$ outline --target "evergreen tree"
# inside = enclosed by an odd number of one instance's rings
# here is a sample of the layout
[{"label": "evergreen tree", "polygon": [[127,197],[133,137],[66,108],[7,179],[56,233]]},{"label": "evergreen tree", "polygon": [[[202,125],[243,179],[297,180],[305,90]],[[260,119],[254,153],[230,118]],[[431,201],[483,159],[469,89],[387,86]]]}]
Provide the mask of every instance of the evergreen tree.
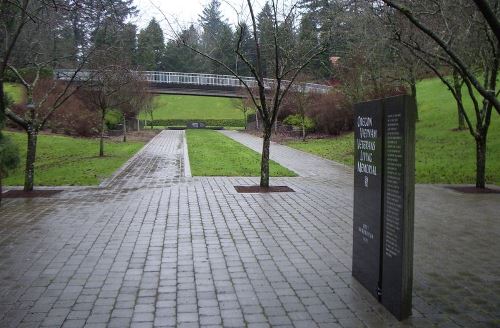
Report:
[{"label": "evergreen tree", "polygon": [[123,64],[131,65],[136,63],[136,35],[137,27],[133,24],[130,23],[124,24],[119,23],[113,20],[109,20],[109,21],[101,25],[100,29],[95,33],[94,39],[94,43],[97,49],[105,51],[109,57],[119,56]]},{"label": "evergreen tree", "polygon": [[66,13],[68,22],[67,29],[72,31],[72,35],[71,39],[73,43],[73,56],[75,61],[78,61],[80,55],[85,50],[93,46],[95,41],[99,39],[99,33],[102,37],[102,31],[108,28],[107,25],[121,28],[125,27],[127,19],[135,15],[137,10],[133,4],[133,0],[64,0],[66,8],[70,9]]},{"label": "evergreen tree", "polygon": [[[302,17],[300,24],[298,35],[298,45],[300,48],[302,53],[306,53],[307,49],[311,49],[318,45],[320,41],[316,23],[314,17],[312,13],[305,13]],[[304,73],[308,75],[313,76],[323,75],[322,72],[324,69],[323,62],[324,56],[316,58],[304,69]]]},{"label": "evergreen tree", "polygon": [[332,69],[330,61],[330,56],[338,56],[342,57],[348,51],[349,45],[353,43],[353,38],[352,33],[355,28],[358,15],[358,1],[346,0],[300,0],[300,6],[304,12],[302,18],[299,37],[302,41],[308,38],[327,45],[328,50],[313,61],[308,69],[308,74],[318,79],[323,79],[331,77],[332,73]]},{"label": "evergreen tree", "polygon": [[[256,57],[255,48],[253,44],[253,40],[248,26],[244,21],[235,32],[234,40],[238,40],[241,36],[241,46],[240,44],[241,51],[248,60],[256,67]],[[248,66],[241,61],[237,58],[235,71],[239,74],[243,76],[251,76],[251,72]]]},{"label": "evergreen tree", "polygon": [[272,75],[271,71],[274,65],[273,63],[274,53],[273,39],[274,27],[274,20],[271,6],[270,6],[269,2],[266,2],[261,11],[257,16],[257,21],[258,35],[259,41],[261,48],[261,54],[263,59],[262,64],[263,76],[268,77]]},{"label": "evergreen tree", "polygon": [[137,57],[137,64],[146,70],[159,70],[163,65],[163,59],[165,52],[165,48],[163,31],[154,17],[145,29],[141,30],[138,36]]},{"label": "evergreen tree", "polygon": [[165,53],[165,59],[163,63],[162,70],[184,72],[203,73],[203,68],[201,64],[203,59],[197,54],[191,51],[186,52],[186,48],[182,44],[184,41],[196,48],[198,47],[200,41],[200,37],[198,32],[192,24],[188,29],[182,30],[179,36],[179,40],[172,40],[167,43]]},{"label": "evergreen tree", "polygon": [[[233,32],[229,24],[224,19],[220,7],[220,0],[212,0],[203,11],[199,18],[200,23],[203,30],[201,37],[201,47],[205,53],[210,53],[212,57],[225,63],[231,68],[235,68],[236,56],[232,50],[234,42],[233,36]],[[203,60],[203,64],[206,72],[217,74],[227,74],[228,72],[223,68],[211,61],[207,60]]]}]

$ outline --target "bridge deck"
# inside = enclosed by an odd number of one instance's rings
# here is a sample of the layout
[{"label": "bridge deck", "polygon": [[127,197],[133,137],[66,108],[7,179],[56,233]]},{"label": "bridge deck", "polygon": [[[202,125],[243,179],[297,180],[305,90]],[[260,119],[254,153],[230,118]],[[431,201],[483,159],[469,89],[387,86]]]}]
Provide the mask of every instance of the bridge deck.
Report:
[{"label": "bridge deck", "polygon": [[[193,73],[171,72],[147,71],[137,71],[136,73],[145,81],[149,82],[155,87],[161,89],[179,88],[195,90],[201,88],[203,93],[210,89],[232,91],[228,95],[235,96],[236,90],[240,90],[245,89],[245,85],[253,88],[257,83],[254,77],[237,77],[230,75],[224,75]],[[54,79],[65,80],[75,79],[81,81],[85,81],[95,79],[99,79],[99,71],[90,71],[92,70],[80,71],[75,74],[75,70],[68,70],[58,69],[54,71]],[[333,88],[327,85],[310,83],[297,83],[292,86],[293,89],[303,92],[322,93],[327,93]],[[272,79],[264,79],[265,88],[271,90],[276,81]],[[291,82],[283,80],[283,86]]]}]

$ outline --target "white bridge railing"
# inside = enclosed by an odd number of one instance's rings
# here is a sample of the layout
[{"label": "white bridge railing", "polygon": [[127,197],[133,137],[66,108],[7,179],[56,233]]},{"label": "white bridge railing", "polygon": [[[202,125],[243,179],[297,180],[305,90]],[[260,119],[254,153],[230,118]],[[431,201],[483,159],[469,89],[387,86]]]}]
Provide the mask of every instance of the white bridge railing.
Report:
[{"label": "white bridge railing", "polygon": [[[244,88],[244,84],[237,78],[231,75],[224,75],[193,73],[172,72],[150,71],[139,71],[138,74],[143,77],[145,81],[152,83],[165,84],[181,84],[197,86],[208,86],[225,87]],[[319,93],[326,93],[330,91],[331,87],[326,85],[310,83],[297,83],[293,89],[302,89],[306,92]],[[55,79],[64,80],[68,80],[72,78],[75,72],[74,70],[58,69],[54,71]],[[79,71],[74,79],[79,80],[87,80],[92,79],[93,71]],[[240,77],[250,87],[256,86],[256,80],[252,77]],[[270,79],[264,79],[265,87],[271,89],[276,80]],[[282,82],[285,84],[290,82],[286,80]]]}]

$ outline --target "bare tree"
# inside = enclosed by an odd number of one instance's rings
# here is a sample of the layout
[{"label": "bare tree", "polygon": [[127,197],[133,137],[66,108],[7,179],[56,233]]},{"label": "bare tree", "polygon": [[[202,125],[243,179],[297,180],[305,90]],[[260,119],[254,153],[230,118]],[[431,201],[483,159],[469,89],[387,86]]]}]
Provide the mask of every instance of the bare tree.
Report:
[{"label": "bare tree", "polygon": [[151,97],[148,91],[148,83],[136,72],[130,72],[125,77],[129,83],[124,84],[119,93],[119,99],[122,101],[117,105],[117,109],[122,113],[123,127],[123,142],[127,142],[127,124],[131,119],[136,118],[137,114],[145,108],[152,108],[151,104]]},{"label": "bare tree", "polygon": [[[142,111],[150,117],[150,128],[153,129],[154,129],[154,111],[155,107],[153,106],[153,102],[152,98],[150,94],[148,94],[149,96],[145,101],[142,107]],[[164,106],[168,106],[168,103],[164,102]]]},{"label": "bare tree", "polygon": [[[80,52],[78,61],[72,73],[63,80],[57,80],[43,73],[50,70],[54,65],[64,60],[64,56],[57,53],[47,47],[46,39],[55,28],[55,22],[63,21],[65,16],[69,10],[65,1],[55,0],[25,0],[13,1],[5,0],[0,2],[0,13],[2,25],[0,33],[4,39],[0,53],[0,108],[2,113],[21,128],[26,131],[28,140],[27,148],[24,191],[32,191],[34,183],[34,165],[36,158],[37,138],[39,133],[54,114],[81,86],[74,83],[93,51],[91,47]],[[5,100],[3,85],[5,75],[9,70],[25,89],[27,104],[23,106],[8,106]],[[14,54],[23,54],[23,71],[13,63],[21,61]]]},{"label": "bare tree", "polygon": [[[93,108],[100,112],[99,135],[100,133],[99,154],[100,157],[104,157],[104,141],[106,134],[106,115],[109,109],[121,109],[124,111],[128,110],[131,101],[130,92],[134,92],[130,88],[136,85],[137,78],[137,74],[127,67],[116,64],[112,64],[105,66],[99,66],[98,70],[93,71],[92,76],[85,87],[85,91],[88,95],[87,97]],[[124,138],[126,141],[126,127],[124,127]],[[123,114],[124,119],[127,116]]]},{"label": "bare tree", "polygon": [[76,78],[81,69],[82,65],[65,81],[56,80],[52,78],[42,76],[42,71],[45,66],[44,64],[36,64],[34,71],[34,76],[28,77],[23,76],[15,67],[8,65],[10,69],[15,75],[26,90],[27,105],[16,106],[16,111],[6,107],[4,114],[26,132],[28,141],[27,146],[26,165],[25,172],[24,191],[32,191],[34,184],[34,166],[36,158],[37,142],[39,132],[43,129],[56,110],[60,108],[74,93],[78,91],[82,84],[75,85]]},{"label": "bare tree", "polygon": [[481,13],[494,34],[498,42],[500,42],[500,21],[498,17],[498,13],[499,7],[498,1],[494,1],[494,7],[492,8],[489,3],[485,0],[473,0],[475,3],[478,9]]},{"label": "bare tree", "polygon": [[[255,80],[255,84],[250,84],[239,75],[232,67],[232,63],[225,63],[186,40],[176,33],[177,41],[189,49],[219,65],[239,80],[248,93],[262,120],[262,134],[263,140],[260,175],[260,186],[265,188],[269,187],[269,163],[272,128],[276,121],[280,107],[284,98],[295,83],[297,77],[302,70],[315,58],[326,51],[326,46],[320,42],[306,49],[295,46],[294,33],[297,21],[297,4],[278,0],[271,0],[270,4],[272,16],[271,38],[264,44],[259,32],[253,1],[247,0],[245,13],[241,13],[238,25],[237,40],[233,50],[237,57],[248,69]],[[252,59],[242,48],[244,35],[250,35],[252,53],[256,56]],[[176,30],[166,15],[163,16],[174,32]],[[248,17],[248,24],[241,17]],[[268,76],[264,75],[267,67]],[[269,56],[264,56],[264,52]]]},{"label": "bare tree", "polygon": [[457,115],[458,121],[457,130],[464,130],[466,129],[465,124],[465,119],[464,115],[465,109],[463,104],[462,89],[464,84],[464,80],[461,77],[459,73],[456,69],[453,69],[453,73],[452,74],[453,78],[454,98],[456,99],[457,109]]},{"label": "bare tree", "polygon": [[[7,176],[8,171],[16,167],[19,161],[18,152],[14,144],[2,134],[1,130],[4,125],[5,115],[6,109],[11,107],[13,104],[6,95],[4,88],[5,76],[8,69],[8,65],[12,58],[18,40],[26,25],[31,20],[36,18],[38,11],[44,6],[37,6],[32,9],[32,1],[28,0],[19,1],[16,3],[6,0],[0,0],[0,38],[3,42],[0,46],[0,201],[2,192],[2,178]],[[40,1],[40,5],[44,5],[44,1]]]},{"label": "bare tree", "polygon": [[[486,152],[487,136],[493,110],[500,114],[500,102],[498,98],[500,91],[497,84],[500,59],[500,44],[498,26],[498,14],[500,10],[500,3],[496,0],[492,8],[486,1],[475,1],[476,5],[464,0],[452,1],[422,1],[416,2],[404,1],[382,0],[388,6],[407,19],[432,42],[433,47],[426,47],[414,40],[403,41],[408,48],[412,50],[413,54],[429,67],[441,80],[448,88],[454,97],[462,114],[468,129],[476,143],[476,187],[485,189]],[[449,71],[443,71],[443,66],[451,67],[461,78],[472,101],[474,117],[465,110],[461,94],[448,77]],[[394,15],[389,11],[388,15]]]},{"label": "bare tree", "polygon": [[[446,40],[446,36],[440,36],[438,32],[434,30],[432,24],[426,24],[424,19],[417,17],[416,13],[402,1],[381,0],[390,7],[395,9],[403,15],[422,32],[435,42],[435,43],[443,52],[440,59],[454,67],[456,67],[458,71],[464,78],[466,85],[470,85],[471,90],[476,90],[500,115],[500,101],[496,89],[496,80],[489,73],[491,72],[485,72],[487,76],[482,84],[475,73],[474,67],[467,64],[458,51]],[[477,8],[472,8],[467,1],[461,0],[459,1],[444,1],[440,3],[433,1],[434,10],[438,10],[441,16],[445,18],[451,13],[457,15],[464,14],[468,16],[466,21],[473,24],[468,26],[471,30],[470,36],[479,36],[472,33],[472,28],[483,37],[478,41],[484,46],[488,47],[488,70],[492,70],[496,77],[498,66],[498,44],[500,40],[492,40],[491,37],[497,35],[497,31],[491,30],[487,24],[484,16],[478,17],[477,12]],[[500,10],[500,6],[497,2],[495,10]],[[475,48],[477,52],[483,51],[486,49]],[[430,13],[429,8],[430,7],[423,7],[428,9],[424,12]]]},{"label": "bare tree", "polygon": [[[301,131],[301,137],[303,141],[306,141],[306,138],[308,130],[311,129],[312,121],[307,115],[308,108],[312,105],[315,94],[308,92],[305,83],[300,83],[296,85],[293,91],[289,93],[285,101],[286,104],[296,116],[299,120],[300,127]],[[304,82],[308,80],[308,76],[300,76],[298,80],[300,82]]]},{"label": "bare tree", "polygon": [[235,107],[239,109],[243,114],[244,120],[244,125],[245,129],[247,129],[248,121],[248,113],[253,110],[255,109],[254,105],[248,94],[246,94],[241,98],[234,99],[233,103],[234,103]]}]

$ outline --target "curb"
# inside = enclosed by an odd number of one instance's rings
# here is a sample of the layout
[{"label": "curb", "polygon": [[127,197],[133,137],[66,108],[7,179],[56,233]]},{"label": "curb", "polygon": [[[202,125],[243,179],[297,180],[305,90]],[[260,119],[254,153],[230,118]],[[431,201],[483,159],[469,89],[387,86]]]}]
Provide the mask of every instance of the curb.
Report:
[{"label": "curb", "polygon": [[183,159],[184,177],[192,177],[190,165],[188,150],[186,135],[185,131],[183,131]]}]

